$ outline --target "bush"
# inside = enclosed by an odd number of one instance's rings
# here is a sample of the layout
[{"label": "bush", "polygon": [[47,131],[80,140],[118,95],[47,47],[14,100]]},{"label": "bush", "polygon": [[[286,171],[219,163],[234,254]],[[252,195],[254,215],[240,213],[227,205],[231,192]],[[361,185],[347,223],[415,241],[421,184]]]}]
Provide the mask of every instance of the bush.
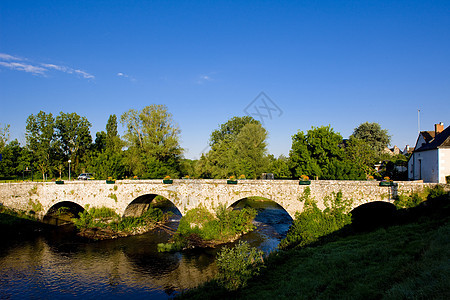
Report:
[{"label": "bush", "polygon": [[223,247],[217,256],[216,261],[219,271],[218,279],[220,284],[229,290],[235,290],[241,287],[245,287],[249,279],[258,274],[263,264],[263,251],[250,247],[249,243],[240,241],[234,248]]},{"label": "bush", "polygon": [[323,212],[317,206],[316,202],[310,196],[310,191],[308,187],[299,200],[304,202],[304,210],[300,213],[297,212],[294,220],[287,234],[286,238],[281,241],[278,247],[284,249],[298,246],[302,247],[316,241],[320,238],[340,229],[346,225],[351,223],[351,215],[346,212],[350,209],[350,201],[345,201],[342,197],[341,191],[324,200],[327,207]]}]

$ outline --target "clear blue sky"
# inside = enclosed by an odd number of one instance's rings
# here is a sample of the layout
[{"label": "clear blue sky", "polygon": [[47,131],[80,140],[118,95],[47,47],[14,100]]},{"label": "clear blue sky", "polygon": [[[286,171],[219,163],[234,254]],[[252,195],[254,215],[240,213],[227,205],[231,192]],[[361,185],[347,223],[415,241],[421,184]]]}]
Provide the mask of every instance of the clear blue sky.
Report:
[{"label": "clear blue sky", "polygon": [[[120,115],[131,108],[138,109],[151,104],[166,104],[181,129],[182,146],[187,158],[198,158],[208,143],[210,133],[229,118],[255,112],[254,106],[267,115],[264,124],[269,133],[269,153],[287,155],[291,146],[291,136],[299,130],[307,131],[311,126],[330,125],[346,139],[361,122],[377,122],[392,135],[392,143],[402,148],[407,144],[413,145],[417,137],[417,109],[421,110],[421,130],[432,130],[435,122],[443,122],[446,128],[450,123],[450,1],[154,1],[37,1],[1,0],[0,8],[0,124],[11,124],[11,137],[23,142],[27,117],[42,110],[57,115],[61,111],[78,113],[92,122],[91,134],[104,130],[110,114]],[[262,91],[272,100],[258,98],[254,101]]]}]

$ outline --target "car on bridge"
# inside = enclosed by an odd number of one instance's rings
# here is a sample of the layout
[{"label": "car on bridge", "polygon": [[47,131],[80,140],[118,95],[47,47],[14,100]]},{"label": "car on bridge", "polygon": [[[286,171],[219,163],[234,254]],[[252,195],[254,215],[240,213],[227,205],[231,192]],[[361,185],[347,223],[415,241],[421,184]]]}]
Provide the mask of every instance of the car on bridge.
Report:
[{"label": "car on bridge", "polygon": [[77,179],[80,180],[93,180],[94,178],[92,173],[83,173],[79,175]]}]

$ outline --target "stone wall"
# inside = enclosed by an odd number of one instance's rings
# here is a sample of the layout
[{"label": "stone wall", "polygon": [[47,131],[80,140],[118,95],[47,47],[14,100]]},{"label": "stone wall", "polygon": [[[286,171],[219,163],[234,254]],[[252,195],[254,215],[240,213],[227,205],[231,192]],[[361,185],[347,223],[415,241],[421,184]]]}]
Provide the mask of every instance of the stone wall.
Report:
[{"label": "stone wall", "polygon": [[[295,212],[303,210],[303,204],[298,199],[303,194],[306,187],[310,188],[312,197],[318,202],[319,207],[324,208],[324,198],[341,191],[344,199],[353,199],[353,208],[372,201],[391,201],[398,194],[422,191],[425,187],[432,187],[436,184],[408,182],[399,182],[397,187],[380,187],[378,182],[372,181],[313,181],[309,186],[299,185],[297,180],[240,180],[237,185],[226,184],[226,180],[183,180],[179,179],[172,184],[163,184],[161,180],[126,180],[118,181],[114,184],[108,184],[104,181],[73,181],[60,185],[53,183],[0,183],[0,203],[8,207],[28,211],[36,208],[38,203],[42,206],[41,210],[36,212],[39,217],[43,217],[53,205],[65,201],[73,202],[83,207],[99,207],[103,206],[111,208],[121,215],[134,200],[143,195],[160,195],[172,201],[183,215],[188,210],[202,205],[212,211],[220,205],[230,206],[237,201],[250,196],[260,196],[276,202],[280,205],[294,218]],[[446,190],[450,190],[449,185],[444,185]]]}]

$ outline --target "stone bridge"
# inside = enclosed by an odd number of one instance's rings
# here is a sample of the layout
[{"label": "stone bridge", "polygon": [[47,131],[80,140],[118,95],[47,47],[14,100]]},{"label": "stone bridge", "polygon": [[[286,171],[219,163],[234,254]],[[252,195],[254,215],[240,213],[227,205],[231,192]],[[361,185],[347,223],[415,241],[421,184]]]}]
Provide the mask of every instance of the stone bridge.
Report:
[{"label": "stone bridge", "polygon": [[92,207],[108,207],[113,209],[120,215],[136,215],[136,210],[142,210],[149,205],[155,196],[160,195],[171,201],[183,215],[189,210],[199,206],[203,206],[212,211],[221,205],[230,206],[240,200],[248,197],[259,196],[275,202],[285,209],[293,219],[296,212],[301,212],[304,204],[298,200],[303,193],[306,187],[310,187],[311,195],[317,202],[320,208],[325,208],[324,199],[334,193],[342,192],[343,198],[353,200],[353,208],[366,203],[377,201],[391,201],[398,194],[422,191],[426,187],[432,187],[436,184],[409,182],[400,182],[394,187],[381,187],[377,181],[328,181],[324,180],[312,181],[310,186],[301,185],[295,180],[240,180],[237,185],[227,184],[226,180],[204,180],[182,179],[174,180],[172,184],[165,184],[160,180],[126,180],[118,181],[114,184],[108,184],[104,181],[67,181],[63,184],[26,182],[22,183],[0,183],[0,203],[7,207],[27,211],[33,210],[38,218],[42,219],[53,208],[60,206],[66,206],[75,205],[84,208],[88,205]]}]

